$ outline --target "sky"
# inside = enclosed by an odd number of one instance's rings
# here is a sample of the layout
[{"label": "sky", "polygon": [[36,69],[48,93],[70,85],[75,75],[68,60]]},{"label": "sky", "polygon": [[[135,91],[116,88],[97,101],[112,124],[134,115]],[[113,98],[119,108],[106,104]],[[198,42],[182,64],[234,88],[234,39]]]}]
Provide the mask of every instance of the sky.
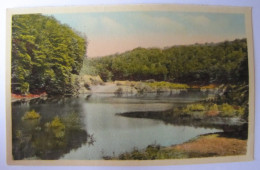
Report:
[{"label": "sky", "polygon": [[63,24],[66,24],[75,30],[80,32],[86,35],[88,40],[87,55],[89,57],[96,57],[120,53],[131,50],[138,47],[149,48],[157,47],[162,48],[169,47],[175,45],[184,45],[186,44],[218,42],[228,40],[233,40],[237,38],[246,38],[245,23],[245,18],[244,14],[218,13],[212,13],[161,11],[127,11],[125,12],[100,12],[52,14],[53,16]]}]

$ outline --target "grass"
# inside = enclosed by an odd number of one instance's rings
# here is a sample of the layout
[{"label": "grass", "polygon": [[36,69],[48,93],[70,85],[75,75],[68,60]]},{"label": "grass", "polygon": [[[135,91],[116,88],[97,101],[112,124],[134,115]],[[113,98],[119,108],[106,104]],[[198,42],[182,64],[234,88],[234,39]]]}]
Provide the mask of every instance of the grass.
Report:
[{"label": "grass", "polygon": [[169,149],[173,149],[184,152],[189,153],[196,153],[200,155],[201,154],[208,154],[210,153],[215,155],[216,156],[223,156],[238,155],[242,155],[246,154],[246,150],[247,142],[248,141],[239,139],[234,138],[230,138],[222,137],[217,134],[210,134],[212,135],[208,135],[202,136],[197,139],[193,141],[178,145],[169,148]]},{"label": "grass", "polygon": [[167,159],[177,159],[205,157],[225,156],[238,155],[242,155],[246,154],[247,141],[239,139],[233,138],[228,138],[219,136],[219,134],[211,134],[207,135],[201,136],[195,139],[182,144],[176,145],[169,147],[162,147],[158,145],[151,145],[147,146],[144,150],[139,150],[135,148],[130,152],[126,152],[122,154],[117,157],[103,157],[106,159],[112,159],[117,160],[115,159],[126,160],[144,160]]},{"label": "grass", "polygon": [[190,104],[185,107],[177,108],[176,108],[172,111],[176,114],[185,115],[189,115],[191,116],[195,114],[196,113],[197,115],[199,111],[200,112],[202,116],[212,116],[231,117],[243,117],[243,116],[245,113],[245,108],[241,107],[242,106],[231,105],[227,103],[225,103],[220,105],[214,104],[216,103],[206,104],[202,104],[199,103],[195,104]]},{"label": "grass", "polygon": [[38,119],[40,118],[40,114],[35,111],[36,110],[31,110],[33,111],[26,112],[24,116],[23,115],[22,120]]}]

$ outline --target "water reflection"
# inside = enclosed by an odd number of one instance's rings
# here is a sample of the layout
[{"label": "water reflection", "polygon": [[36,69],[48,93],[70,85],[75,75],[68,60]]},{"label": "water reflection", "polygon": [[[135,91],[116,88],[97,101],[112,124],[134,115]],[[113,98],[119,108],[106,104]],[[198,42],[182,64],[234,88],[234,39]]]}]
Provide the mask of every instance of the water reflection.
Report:
[{"label": "water reflection", "polygon": [[183,116],[172,114],[172,109],[168,109],[170,110],[160,111],[147,111],[127,112],[119,113],[115,114],[118,116],[122,116],[132,118],[145,118],[150,119],[161,120],[166,124],[172,124],[176,126],[189,126],[197,128],[201,127],[204,128],[212,128],[219,129],[223,130],[224,133],[229,135],[230,136],[238,138],[247,139],[248,129],[248,123],[244,120],[237,117],[204,117],[202,118],[183,115],[185,116]]},{"label": "water reflection", "polygon": [[43,117],[39,119],[35,119],[23,120],[18,121],[17,119],[13,119],[14,126],[13,131],[13,157],[15,160],[28,159],[44,159],[50,160],[57,159],[64,154],[69,152],[70,150],[78,148],[87,143],[88,144],[93,145],[95,141],[93,135],[89,135],[86,131],[80,117],[80,113],[74,112],[61,117],[55,117],[55,112],[53,115],[52,121],[47,121],[43,114]]}]

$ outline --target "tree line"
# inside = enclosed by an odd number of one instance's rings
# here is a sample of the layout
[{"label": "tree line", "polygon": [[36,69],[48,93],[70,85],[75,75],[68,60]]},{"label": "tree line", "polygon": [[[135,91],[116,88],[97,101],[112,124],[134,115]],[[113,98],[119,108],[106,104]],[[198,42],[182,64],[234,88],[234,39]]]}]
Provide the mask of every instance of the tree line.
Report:
[{"label": "tree line", "polygon": [[77,76],[81,69],[86,50],[87,41],[85,36],[73,30],[68,26],[60,23],[53,16],[46,16],[39,14],[28,14],[24,15],[12,15],[12,63],[11,72],[12,92],[21,94],[46,92],[49,94],[60,94],[71,93],[75,90],[74,88]]},{"label": "tree line", "polygon": [[122,53],[98,58],[88,59],[85,60],[83,65],[82,74],[100,75],[104,81],[115,80],[133,80],[137,81],[142,80],[153,79],[157,81],[165,81],[182,83],[203,85],[213,83],[225,83],[248,82],[248,67],[247,44],[246,39],[237,39],[233,41],[226,41],[218,43],[212,43],[188,45],[182,45],[174,46],[162,49],[156,48],[138,48]]}]

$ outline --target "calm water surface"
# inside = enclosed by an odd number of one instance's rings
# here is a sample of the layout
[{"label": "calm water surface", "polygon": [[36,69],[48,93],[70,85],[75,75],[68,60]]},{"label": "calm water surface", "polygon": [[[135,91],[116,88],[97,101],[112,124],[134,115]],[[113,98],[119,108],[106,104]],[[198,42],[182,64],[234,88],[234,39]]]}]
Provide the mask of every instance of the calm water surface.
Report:
[{"label": "calm water surface", "polygon": [[[71,114],[75,115],[80,126],[73,129],[65,129],[72,134],[66,136],[66,141],[59,145],[61,152],[53,156],[52,150],[52,146],[46,145],[46,148],[37,148],[38,140],[37,135],[31,135],[30,142],[28,139],[28,148],[35,151],[26,156],[20,155],[16,159],[23,159],[27,157],[35,157],[34,154],[41,159],[72,159],[82,160],[100,159],[104,156],[115,156],[127,151],[131,151],[135,148],[142,149],[146,148],[149,144],[159,144],[162,146],[168,146],[182,143],[202,134],[223,131],[219,129],[199,128],[188,126],[177,126],[170,124],[166,124],[162,121],[158,120],[134,118],[130,118],[116,115],[118,113],[141,111],[161,111],[169,109],[177,105],[189,103],[207,97],[207,94],[194,94],[192,93],[184,95],[177,95],[172,97],[162,96],[149,96],[140,98],[130,97],[116,97],[112,94],[97,94],[86,98],[87,95],[82,95],[77,98],[71,98],[55,99],[37,103],[17,104],[13,104],[12,108],[13,120],[13,136],[16,140],[13,145],[21,145],[22,139],[18,138],[17,132],[36,133],[35,130],[31,131],[26,130],[27,127],[21,118],[25,112],[34,109],[42,115],[40,122],[30,125],[38,129],[38,134],[43,131],[44,123],[49,122],[56,116],[67,121],[66,117],[70,118]],[[13,150],[13,155],[23,152],[26,154],[27,150],[25,149],[21,151],[20,146],[15,146],[16,150]],[[58,139],[48,141],[51,143],[55,142],[55,147]],[[87,135],[81,131],[86,131]],[[48,153],[42,153],[48,150]],[[40,139],[45,140],[42,136]]]}]

